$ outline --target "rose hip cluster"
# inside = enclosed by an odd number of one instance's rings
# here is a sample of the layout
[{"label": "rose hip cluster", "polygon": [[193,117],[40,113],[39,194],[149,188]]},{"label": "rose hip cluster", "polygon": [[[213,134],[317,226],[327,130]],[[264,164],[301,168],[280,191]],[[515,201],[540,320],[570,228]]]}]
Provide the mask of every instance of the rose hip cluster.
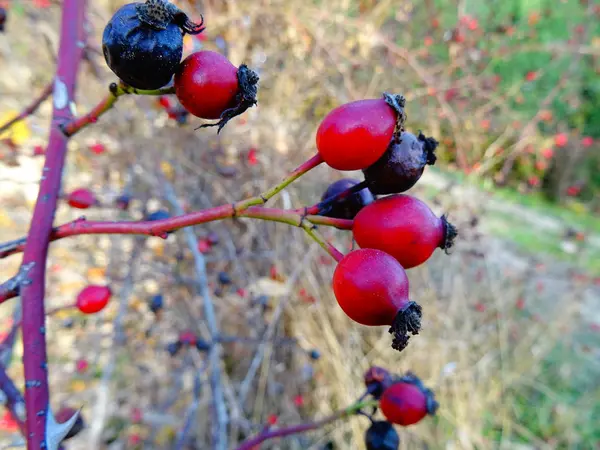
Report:
[{"label": "rose hip cluster", "polygon": [[435,415],[439,406],[432,391],[424,386],[423,382],[415,375],[409,372],[403,376],[395,376],[384,368],[373,366],[364,374],[364,381],[367,388],[367,394],[379,401],[378,405],[386,419],[385,421],[375,421],[370,415],[371,425],[365,433],[365,439],[367,450],[396,450],[399,446],[399,437],[392,424],[407,426],[415,424],[419,422],[428,415]]},{"label": "rose hip cluster", "polygon": [[183,11],[166,0],[148,0],[144,3],[127,3],[115,13],[105,28],[103,35],[103,51],[107,64],[123,83],[135,89],[152,90],[166,86],[174,78],[175,94],[185,110],[197,117],[205,119],[218,119],[217,123],[201,125],[201,127],[218,126],[219,133],[227,122],[257,103],[258,75],[244,64],[237,68],[223,55],[210,51],[201,51],[191,54],[182,62],[184,33],[198,34],[204,31],[203,19],[197,24],[191,21]]},{"label": "rose hip cluster", "polygon": [[[413,187],[423,174],[425,166],[435,164],[437,141],[420,133],[414,135],[404,130],[405,114],[405,100],[403,96],[384,94],[383,98],[355,101],[336,108],[325,117],[317,130],[317,148],[324,161],[331,167],[341,170],[363,170],[364,181],[344,179],[330,185],[318,206],[322,215],[353,220],[353,237],[361,248],[351,252],[340,260],[333,277],[333,289],[339,305],[350,318],[361,324],[371,326],[389,325],[393,340],[392,347],[400,351],[406,347],[410,334],[419,334],[422,308],[410,299],[408,281],[405,270],[423,264],[437,248],[450,249],[457,232],[444,216],[438,218],[425,203],[416,198],[401,193]],[[384,195],[384,198],[375,199],[375,195]]]},{"label": "rose hip cluster", "polygon": [[[317,130],[316,141],[318,163],[322,162],[339,171],[362,171],[365,180],[342,179],[329,186],[318,204],[306,210],[308,214],[351,220],[353,237],[360,248],[338,258],[338,264],[333,276],[333,289],[340,307],[354,321],[367,326],[389,326],[393,336],[392,347],[400,351],[408,345],[409,335],[419,334],[423,309],[409,296],[409,282],[405,271],[424,263],[437,248],[448,250],[457,234],[455,227],[448,222],[445,216],[437,217],[425,203],[415,197],[403,194],[417,183],[427,165],[435,164],[438,141],[419,132],[415,134],[405,131],[406,103],[404,96],[385,93],[381,98],[355,101],[337,107],[324,118]],[[256,103],[258,76],[244,65],[237,68],[222,55],[208,51],[195,52],[182,61],[183,33],[197,34],[204,30],[203,23],[195,24],[178,8],[166,0],[148,0],[144,3],[130,3],[118,10],[106,26],[103,36],[103,51],[108,64],[124,83],[135,89],[151,90],[163,87],[174,78],[173,91],[184,109],[196,117],[219,120],[201,127],[216,125],[220,131],[228,121]],[[69,205],[76,208],[87,208],[98,203],[96,199],[87,189],[78,189],[68,196]],[[148,220],[163,220],[167,216],[148,217]]]}]

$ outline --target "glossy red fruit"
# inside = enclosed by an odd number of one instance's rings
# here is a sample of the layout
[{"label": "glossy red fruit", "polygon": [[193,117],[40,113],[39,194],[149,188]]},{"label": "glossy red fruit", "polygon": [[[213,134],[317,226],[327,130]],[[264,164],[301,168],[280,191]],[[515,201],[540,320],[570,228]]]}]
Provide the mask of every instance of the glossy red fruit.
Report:
[{"label": "glossy red fruit", "polygon": [[70,206],[74,208],[83,209],[89,208],[97,203],[97,200],[94,194],[88,189],[83,188],[79,188],[71,192],[67,197],[67,201]]},{"label": "glossy red fruit", "polygon": [[203,119],[218,119],[225,109],[233,107],[238,89],[237,68],[224,56],[214,51],[201,51],[189,55],[181,64],[175,76],[175,84],[176,94],[180,102],[192,114]]},{"label": "glossy red fruit", "polygon": [[102,310],[108,303],[112,294],[110,288],[106,286],[93,285],[89,285],[82,290],[77,297],[76,306],[82,312],[86,314],[93,314]]},{"label": "glossy red fruit", "polygon": [[380,407],[383,414],[389,422],[405,426],[417,423],[423,419],[427,414],[434,415],[439,405],[434,399],[434,395],[432,391],[424,387],[423,383],[415,375],[409,374],[386,389],[383,393],[380,400]]},{"label": "glossy red fruit", "polygon": [[455,227],[448,222],[445,217],[437,217],[425,203],[414,197],[401,194],[397,194],[380,199],[362,209],[354,219],[353,232],[354,238],[360,247],[383,250],[393,256],[406,269],[420,265],[428,259],[436,248],[448,249],[453,245],[453,241],[457,234]]},{"label": "glossy red fruit", "polygon": [[390,255],[380,250],[374,249],[359,249],[349,253],[338,263],[333,276],[333,290],[339,305],[350,318],[363,325],[374,326],[391,325],[389,332],[394,336],[392,347],[400,351],[405,348],[409,341],[408,333],[417,334],[420,329],[421,307],[414,302],[409,300],[409,285],[407,276],[402,266]]},{"label": "glossy red fruit", "polygon": [[[356,170],[365,169],[379,159],[385,152],[395,131],[400,113],[403,114],[404,98],[399,96],[388,96],[384,98],[361,100],[342,105],[332,110],[322,121],[317,131],[316,140],[317,149],[325,162],[333,168],[340,170]],[[397,107],[391,106],[387,98],[397,99],[396,103]]]},{"label": "glossy red fruit", "polygon": [[258,75],[243,65],[238,69],[224,56],[216,52],[210,51],[199,51],[188,56],[180,65],[175,75],[175,89],[177,98],[187,111],[198,117],[206,119],[221,119],[217,124],[220,130],[225,123],[233,117],[240,114],[250,107],[256,104]]}]

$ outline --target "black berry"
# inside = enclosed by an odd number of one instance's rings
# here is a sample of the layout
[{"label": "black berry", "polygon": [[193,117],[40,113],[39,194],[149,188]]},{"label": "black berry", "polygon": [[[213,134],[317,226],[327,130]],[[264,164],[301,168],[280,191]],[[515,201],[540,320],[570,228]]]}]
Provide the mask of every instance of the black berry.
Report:
[{"label": "black berry", "polygon": [[[322,211],[321,214],[328,217],[332,217],[344,219],[353,219],[360,210],[365,206],[371,203],[376,199],[368,188],[365,188],[344,198],[340,198],[335,200]],[[321,200],[324,201],[342,193],[354,186],[360,184],[358,180],[347,178],[336,181],[329,186],[323,195]]]},{"label": "black berry", "polygon": [[131,199],[131,196],[130,196],[126,194],[123,194],[116,198],[115,203],[117,208],[124,211],[128,210]]},{"label": "black berry", "polygon": [[108,23],[103,34],[103,52],[108,66],[126,84],[139,89],[156,89],[168,84],[182,59],[184,33],[197,34],[203,31],[202,23],[197,25],[192,23],[182,11],[167,0],[148,0],[144,3],[134,3],[126,4],[117,11]]},{"label": "black berry", "polygon": [[320,359],[321,355],[319,351],[315,349],[314,349],[310,351],[309,355],[311,359],[316,360]]},{"label": "black berry", "polygon": [[367,450],[398,450],[400,440],[398,434],[390,422],[382,421],[374,421],[365,434],[365,441]]},{"label": "black berry", "polygon": [[230,276],[225,272],[219,272],[218,276],[218,280],[221,284],[226,285],[228,285],[232,283],[232,280]]},{"label": "black berry", "polygon": [[156,211],[151,213],[147,215],[146,220],[149,221],[153,221],[167,219],[171,217],[169,213],[165,210],[158,210]]},{"label": "black berry", "polygon": [[403,192],[413,187],[422,175],[426,165],[432,165],[436,162],[435,150],[439,144],[434,138],[426,137],[421,133],[417,136],[408,132],[402,132],[399,138],[394,137],[382,157],[368,168],[363,170],[367,184],[371,192],[376,195],[383,195]]},{"label": "black berry", "polygon": [[201,339],[197,339],[195,344],[198,351],[208,351],[210,348],[210,344],[207,342]]},{"label": "black berry", "polygon": [[157,313],[164,308],[164,300],[163,296],[159,294],[160,295],[157,295],[153,296],[149,303],[149,307],[152,312],[156,314]]},{"label": "black berry", "polygon": [[1,7],[0,8],[0,32],[4,32],[5,28],[5,25],[7,17],[7,12],[5,8]]},{"label": "black berry", "polygon": [[169,343],[166,347],[167,352],[172,356],[174,356],[178,353],[182,346],[181,342],[179,341],[174,341],[176,342]]}]

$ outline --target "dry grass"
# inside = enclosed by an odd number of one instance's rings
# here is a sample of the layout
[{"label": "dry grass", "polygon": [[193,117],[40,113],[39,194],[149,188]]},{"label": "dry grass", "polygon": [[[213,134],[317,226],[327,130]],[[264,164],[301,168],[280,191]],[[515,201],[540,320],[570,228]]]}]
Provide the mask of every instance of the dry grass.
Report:
[{"label": "dry grass", "polygon": [[[226,292],[214,299],[223,333],[257,338],[264,344],[226,344],[223,382],[232,423],[232,443],[276,413],[282,425],[325,415],[352,402],[363,392],[362,374],[373,363],[399,373],[412,370],[434,389],[441,406],[438,417],[402,431],[402,448],[478,449],[487,448],[592,448],[594,427],[589,421],[600,393],[593,381],[599,370],[592,336],[581,336],[579,310],[583,291],[591,287],[568,281],[568,289],[543,297],[534,287],[539,275],[533,266],[523,271],[497,259],[496,242],[468,226],[478,202],[446,195],[434,200],[437,211],[450,211],[463,230],[461,243],[451,257],[438,253],[425,267],[411,271],[412,297],[424,306],[424,329],[401,355],[391,349],[387,331],[354,325],[337,306],[329,285],[333,269],[316,245],[308,242],[300,230],[246,220],[196,227],[199,237],[215,230],[223,241],[208,258],[211,284],[220,270],[227,270],[248,295]],[[408,123],[424,126],[430,134],[451,133],[456,139],[479,140],[476,134],[465,135],[466,120],[437,97],[450,122],[442,121],[433,108],[416,106],[428,93],[428,77],[412,59],[384,51],[375,37],[386,31],[388,9],[397,8],[399,20],[406,2],[379,1],[361,20],[347,19],[351,2],[335,0],[322,5],[283,1],[206,3],[205,7],[211,49],[217,36],[225,37],[232,62],[246,61],[261,71],[262,87],[259,107],[251,110],[217,140],[210,131],[194,132],[195,120],[180,129],[147,99],[125,99],[95,127],[77,137],[72,145],[64,190],[87,184],[108,204],[127,185],[136,194],[131,218],[141,218],[143,207],[168,206],[156,173],[165,168],[181,198],[190,209],[220,204],[260,192],[312,153],[315,124],[331,107],[348,100],[378,95],[383,90],[404,90],[412,102]],[[190,403],[193,373],[200,370],[203,382],[193,448],[204,448],[210,434],[210,392],[202,356],[193,352],[171,359],[163,347],[186,327],[206,337],[200,302],[187,281],[193,277],[191,258],[178,232],[165,242],[150,238],[135,261],[128,259],[135,242],[130,238],[84,237],[52,245],[48,293],[51,305],[67,304],[86,282],[109,282],[122,297],[101,318],[76,319],[74,328],[64,329],[62,316],[49,319],[53,402],[82,404],[90,427],[73,444],[73,448],[87,448],[97,432],[108,426],[121,443],[134,433],[147,439],[145,448],[169,448]],[[0,62],[18,71],[32,71],[25,86],[10,69],[2,72],[0,112],[20,105],[50,77],[47,69],[30,63],[36,40],[14,33],[7,36],[10,46]],[[361,449],[366,419],[357,418],[301,440],[290,439],[264,446],[275,449],[319,449],[330,439],[341,449]],[[294,207],[313,202],[337,175],[322,166],[285,192],[274,204]],[[2,190],[13,202],[3,212],[10,220],[7,239],[25,232],[31,190],[4,178]],[[111,77],[100,58],[101,82],[85,72],[80,88],[80,112],[101,98]],[[93,1],[96,46],[104,22],[121,1]],[[28,12],[35,16],[20,18],[21,24],[39,22],[52,41],[58,11]],[[34,136],[21,147],[24,153],[43,139],[47,108],[29,121]],[[169,306],[159,322],[147,309],[146,299],[157,291],[165,294]],[[128,303],[122,322],[125,340],[114,339],[119,301]],[[93,157],[85,148],[97,139],[108,146],[109,156]],[[248,167],[243,156],[251,146],[259,149],[260,165]],[[234,165],[239,173],[234,179],[219,176],[219,166]],[[91,366],[85,374],[74,373],[74,360],[84,357]],[[115,218],[116,211],[103,209],[86,214],[91,218]],[[23,156],[19,163],[29,171],[39,170],[39,162]],[[144,410],[143,424],[130,423],[132,407]],[[352,245],[349,236],[337,231],[335,237],[342,250]],[[0,261],[0,274],[10,274],[18,260]],[[72,220],[77,214],[62,207],[56,221]],[[315,347],[323,354],[319,361],[312,363],[306,353]],[[276,344],[283,336],[298,339],[298,346]],[[8,178],[20,179],[19,167],[3,171]],[[266,307],[250,300],[263,294],[269,296]],[[136,270],[134,285],[125,286],[129,270]],[[299,408],[292,399],[302,393],[307,404]],[[274,265],[282,279],[274,282],[268,274]],[[13,363],[10,374],[20,378],[20,366]],[[256,357],[255,377],[247,375]],[[519,299],[525,299],[524,310],[516,307]]]}]

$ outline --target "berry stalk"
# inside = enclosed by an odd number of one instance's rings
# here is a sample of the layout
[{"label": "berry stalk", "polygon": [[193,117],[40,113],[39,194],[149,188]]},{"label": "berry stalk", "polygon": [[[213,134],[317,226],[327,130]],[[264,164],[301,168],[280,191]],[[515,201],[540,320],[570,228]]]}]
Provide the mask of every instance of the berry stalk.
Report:
[{"label": "berry stalk", "polygon": [[238,211],[245,209],[251,206],[265,205],[268,200],[275,196],[289,185],[319,165],[324,162],[324,161],[320,154],[315,154],[314,156],[299,166],[278,184],[270,189],[257,196],[241,202],[237,207]]},{"label": "berry stalk", "polygon": [[301,226],[309,236],[321,246],[332,258],[338,262],[342,260],[344,256],[334,245],[327,241],[317,229],[315,225],[303,219]]},{"label": "berry stalk", "polygon": [[247,440],[241,443],[237,450],[251,450],[258,447],[262,443],[270,439],[279,438],[318,429],[323,427],[338,420],[347,418],[359,414],[361,410],[377,406],[378,402],[377,399],[357,402],[343,410],[337,412],[323,419],[316,421],[278,429],[270,431],[267,429],[255,437]]},{"label": "berry stalk", "polygon": [[78,118],[72,120],[62,126],[63,133],[69,137],[73,135],[89,125],[97,122],[100,117],[111,109],[121,96],[126,95],[142,95],[157,96],[170,94],[174,94],[174,88],[170,87],[151,90],[141,90],[122,84],[112,83],[109,87],[109,94],[102,100],[88,113]]},{"label": "berry stalk", "polygon": [[28,450],[47,448],[49,440],[56,438],[54,434],[61,431],[54,427],[46,427],[55,423],[49,406],[49,394],[45,332],[45,314],[44,299],[46,262],[52,226],[61,184],[62,173],[66,156],[68,139],[61,130],[61,125],[72,118],[71,107],[74,101],[76,78],[83,52],[80,42],[84,42],[84,31],[86,0],[64,0],[62,7],[62,17],[57,69],[54,86],[52,122],[43,173],[23,256],[23,267],[31,265],[26,279],[21,285],[21,298],[23,322],[23,357],[25,381],[25,392],[27,432],[26,437]]},{"label": "berry stalk", "polygon": [[54,85],[51,81],[38,97],[18,115],[0,126],[0,135],[7,130],[15,124],[23,120],[29,116],[35,113],[39,107],[52,93]]}]

